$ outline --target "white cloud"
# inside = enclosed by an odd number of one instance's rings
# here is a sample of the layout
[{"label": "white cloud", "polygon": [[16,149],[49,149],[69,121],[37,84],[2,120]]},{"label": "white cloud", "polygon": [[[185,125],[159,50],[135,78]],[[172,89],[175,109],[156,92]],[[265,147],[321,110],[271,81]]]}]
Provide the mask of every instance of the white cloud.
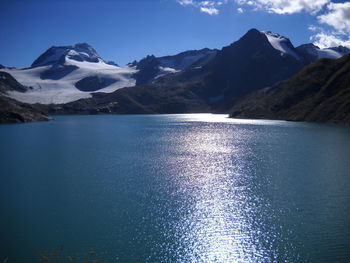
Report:
[{"label": "white cloud", "polygon": [[[317,18],[319,25],[309,25],[308,28],[313,34],[310,39],[314,42],[314,44],[322,48],[338,46],[340,45],[350,47],[350,2],[342,3],[334,3],[329,0],[233,0],[240,6],[246,6],[254,9],[255,10],[262,10],[270,13],[281,14],[281,15],[298,13],[302,12],[306,12]],[[333,30],[328,30],[324,25],[328,26]]]},{"label": "white cloud", "polygon": [[[322,8],[328,4],[332,0],[177,0],[178,3],[184,6],[193,6],[199,8],[211,8],[215,9],[219,11],[217,7],[221,6],[230,2],[235,3],[239,6],[236,10],[240,13],[245,10],[241,6],[248,6],[257,10],[264,10],[271,13],[284,14],[289,14],[298,13],[304,11],[309,13],[314,14],[318,13]],[[212,14],[217,14],[220,12],[213,11],[215,12],[210,11],[205,13]]]},{"label": "white cloud", "polygon": [[350,48],[350,39],[348,36],[347,39],[333,32],[334,33],[327,33],[321,32],[311,37],[311,39],[314,43],[316,45],[320,47],[321,48],[333,47],[338,46],[345,46],[349,48]]},{"label": "white cloud", "polygon": [[216,7],[222,6],[222,5],[227,3],[229,1],[227,0],[222,0],[218,1],[210,0],[205,1],[187,0],[179,0],[177,1],[180,5],[185,6],[192,6],[199,9],[202,12],[211,15],[218,15],[219,13],[219,9]]},{"label": "white cloud", "polygon": [[193,0],[179,0],[177,1],[180,5],[185,6],[190,5],[194,5],[194,4]]},{"label": "white cloud", "polygon": [[237,12],[240,13],[244,13],[244,9],[242,8],[237,8]]},{"label": "white cloud", "polygon": [[313,26],[309,26],[309,30],[316,32],[319,32],[314,35],[311,38],[315,45],[322,47],[345,46],[350,48],[350,36],[349,38],[350,30],[350,2],[345,3],[330,3],[327,5],[327,9],[324,14],[317,16],[318,21],[320,24],[328,26],[332,30],[330,30],[325,27]]},{"label": "white cloud", "polygon": [[248,10],[258,10],[281,15],[300,13],[305,12],[317,18],[317,25],[309,25],[308,28],[313,34],[310,38],[315,44],[322,48],[342,45],[350,48],[350,1],[346,1],[345,3],[334,3],[335,0],[177,0],[178,3],[184,6],[192,6],[199,9],[202,12],[211,15],[218,15],[223,6],[230,3],[236,5],[236,11],[241,14]]},{"label": "white cloud", "polygon": [[200,11],[204,13],[206,13],[210,15],[215,15],[219,14],[219,10],[214,7],[200,7]]},{"label": "white cloud", "polygon": [[245,5],[254,7],[260,10],[265,10],[270,13],[283,14],[288,14],[299,13],[303,11],[313,14],[318,13],[324,6],[330,2],[330,0],[234,0],[239,5]]},{"label": "white cloud", "polygon": [[328,12],[328,13],[318,16],[318,19],[320,23],[329,25],[339,32],[343,34],[345,34],[350,33],[350,2],[346,2],[348,3],[331,3],[327,6]]},{"label": "white cloud", "polygon": [[322,30],[322,28],[314,25],[309,25],[308,28],[310,31],[315,31],[313,32],[318,31]]}]

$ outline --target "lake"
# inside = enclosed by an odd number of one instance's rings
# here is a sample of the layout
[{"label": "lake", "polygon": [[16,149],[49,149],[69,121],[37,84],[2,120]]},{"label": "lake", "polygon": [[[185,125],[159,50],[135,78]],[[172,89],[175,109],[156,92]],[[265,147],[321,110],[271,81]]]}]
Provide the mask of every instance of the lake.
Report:
[{"label": "lake", "polygon": [[94,250],[97,258],[110,262],[243,262],[247,263],[274,262],[350,262],[350,126],[343,126],[275,121],[229,119],[224,115],[198,114],[180,114],[176,115],[139,115],[57,116],[52,122],[6,125],[0,126],[0,162],[1,166],[0,201],[0,262],[39,262],[39,255],[57,254],[62,257],[71,256],[82,257]]}]

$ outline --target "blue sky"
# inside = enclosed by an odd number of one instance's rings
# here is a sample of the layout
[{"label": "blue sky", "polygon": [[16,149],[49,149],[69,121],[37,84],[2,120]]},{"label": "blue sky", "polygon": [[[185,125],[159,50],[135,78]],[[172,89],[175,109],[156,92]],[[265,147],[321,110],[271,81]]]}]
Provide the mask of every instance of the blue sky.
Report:
[{"label": "blue sky", "polygon": [[56,0],[45,1],[37,0],[28,1],[22,0],[2,0],[0,14],[0,64],[7,66],[25,67],[30,65],[39,55],[52,45],[70,45],[80,42],[86,42],[93,46],[105,60],[112,60],[122,65],[150,54],[158,56],[175,54],[189,49],[214,48],[221,48],[237,40],[250,28],[256,28],[260,30],[269,30],[289,37],[294,45],[310,42],[314,42],[321,46],[326,46],[340,44],[350,46],[349,36],[350,32],[350,1],[312,0],[217,0],[210,1],[194,0],[97,0]]}]

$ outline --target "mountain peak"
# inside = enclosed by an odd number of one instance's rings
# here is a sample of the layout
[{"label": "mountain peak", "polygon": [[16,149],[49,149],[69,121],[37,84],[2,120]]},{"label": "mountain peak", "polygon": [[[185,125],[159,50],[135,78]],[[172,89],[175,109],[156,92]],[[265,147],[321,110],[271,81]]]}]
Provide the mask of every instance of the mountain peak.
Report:
[{"label": "mountain peak", "polygon": [[73,47],[80,48],[93,49],[92,46],[85,42],[81,42],[83,43],[78,43],[73,46]]},{"label": "mountain peak", "polygon": [[73,60],[82,62],[82,61],[98,63],[98,62],[103,61],[96,51],[87,43],[78,43],[72,46],[52,46],[41,55],[33,62],[31,66],[34,67],[50,65],[57,64],[64,64],[67,58]]},{"label": "mountain peak", "polygon": [[[249,30],[237,41],[236,42],[243,42],[248,44],[249,43],[262,43],[267,42],[267,40],[264,34],[260,31],[254,28],[253,28]],[[233,45],[235,42],[234,43],[230,44]]]},{"label": "mountain peak", "polygon": [[261,34],[261,31],[257,30],[259,29],[253,28],[249,30],[248,30],[246,34],[247,36],[247,34],[250,35],[257,34]]}]

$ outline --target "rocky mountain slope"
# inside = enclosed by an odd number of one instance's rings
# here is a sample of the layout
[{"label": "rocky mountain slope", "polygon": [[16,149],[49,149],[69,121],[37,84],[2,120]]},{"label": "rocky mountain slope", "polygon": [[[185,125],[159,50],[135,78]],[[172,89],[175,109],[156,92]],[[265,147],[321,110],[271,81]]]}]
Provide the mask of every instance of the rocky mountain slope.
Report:
[{"label": "rocky mountain slope", "polygon": [[280,81],[288,78],[300,70],[304,65],[302,59],[295,55],[296,53],[293,47],[284,50],[279,48],[281,45],[276,48],[277,39],[273,36],[270,38],[274,41],[269,40],[268,34],[252,29],[245,34],[242,38],[219,51],[216,57],[206,65],[203,69],[206,84],[209,88],[207,91],[208,98],[213,107],[225,110],[242,96],[254,91],[268,86]]},{"label": "rocky mountain slope", "polygon": [[25,103],[19,102],[8,97],[3,94],[7,91],[13,91],[22,92],[27,89],[20,84],[9,74],[4,72],[0,72],[0,124],[9,123],[18,123],[36,121],[46,121],[51,119],[47,115],[30,105]]},{"label": "rocky mountain slope", "polygon": [[243,100],[232,108],[230,117],[239,118],[270,119],[292,120],[297,121],[330,122],[345,123],[350,124],[350,54],[336,60],[330,59],[322,59],[314,64],[310,65],[288,80],[280,83],[272,87],[258,91],[248,96]]}]

